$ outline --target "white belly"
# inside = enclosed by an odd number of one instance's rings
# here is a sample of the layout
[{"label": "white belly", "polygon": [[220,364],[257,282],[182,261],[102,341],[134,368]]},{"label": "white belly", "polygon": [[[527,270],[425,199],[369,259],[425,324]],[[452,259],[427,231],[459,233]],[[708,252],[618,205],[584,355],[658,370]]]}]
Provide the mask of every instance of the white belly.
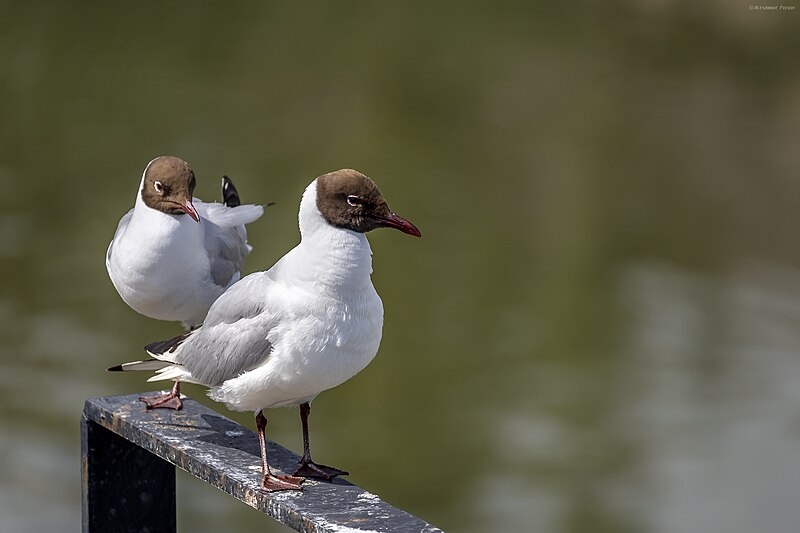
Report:
[{"label": "white belly", "polygon": [[127,232],[114,242],[107,263],[108,273],[117,291],[126,304],[143,315],[160,320],[181,321],[191,325],[201,322],[210,306],[225,289],[212,283],[209,272],[210,262],[202,247],[200,228],[182,224],[171,226],[165,224],[156,231],[139,231],[133,222]]},{"label": "white belly", "polygon": [[332,299],[320,308],[320,312],[292,322],[288,327],[270,333],[278,339],[271,354],[263,365],[236,378],[231,379],[211,391],[210,396],[215,400],[223,402],[232,410],[255,411],[265,408],[295,405],[310,401],[321,392],[340,385],[364,369],[376,355],[382,335],[383,311],[381,300],[370,284],[368,290],[356,303],[348,304]]},{"label": "white belly", "polygon": [[[195,324],[202,322],[209,307],[222,294],[223,288],[212,284],[188,283],[186,279],[179,276],[170,276],[178,269],[164,268],[148,268],[155,265],[144,265],[144,268],[138,268],[134,265],[128,267],[125,271],[115,270],[110,273],[113,284],[126,304],[141,314],[158,320],[179,321]],[[160,264],[168,264],[167,260]]]}]

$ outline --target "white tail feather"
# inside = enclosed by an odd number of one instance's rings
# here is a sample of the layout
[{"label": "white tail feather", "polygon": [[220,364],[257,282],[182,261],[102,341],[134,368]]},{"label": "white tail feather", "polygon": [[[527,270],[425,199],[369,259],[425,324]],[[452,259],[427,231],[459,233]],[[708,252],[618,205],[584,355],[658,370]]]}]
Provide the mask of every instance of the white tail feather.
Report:
[{"label": "white tail feather", "polygon": [[148,355],[149,355],[163,364],[154,370],[156,370],[165,368],[163,363],[176,364],[178,363],[175,359],[175,352],[154,353],[150,351],[147,351]]},{"label": "white tail feather", "polygon": [[145,361],[136,361],[124,363],[113,369],[115,370],[128,371],[159,371],[171,363],[157,360],[147,360]]},{"label": "white tail feather", "polygon": [[184,368],[178,365],[169,365],[157,370],[155,375],[146,380],[150,382],[166,380],[176,380],[185,382],[196,383],[189,372]]},{"label": "white tail feather", "polygon": [[264,207],[260,205],[245,204],[234,207],[229,207],[216,203],[194,202],[195,206],[203,217],[220,226],[227,227],[232,227],[251,223],[263,215]]}]

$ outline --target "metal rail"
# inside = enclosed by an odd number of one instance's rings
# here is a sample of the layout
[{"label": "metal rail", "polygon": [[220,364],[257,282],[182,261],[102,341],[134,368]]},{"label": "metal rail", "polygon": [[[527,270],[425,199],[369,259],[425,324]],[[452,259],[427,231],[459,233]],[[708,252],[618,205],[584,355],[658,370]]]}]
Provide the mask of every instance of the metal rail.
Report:
[{"label": "metal rail", "polygon": [[[145,410],[135,395],[90,399],[86,401],[81,424],[82,431],[83,533],[139,531],[175,533],[176,529],[175,465],[297,531],[311,533],[374,532],[433,533],[441,530],[410,514],[387,504],[376,495],[343,480],[331,482],[306,481],[303,491],[265,492],[259,487],[261,476],[257,435],[248,429],[190,399],[185,399],[183,410]],[[268,447],[270,466],[283,473],[292,472],[300,457],[270,440]]]}]

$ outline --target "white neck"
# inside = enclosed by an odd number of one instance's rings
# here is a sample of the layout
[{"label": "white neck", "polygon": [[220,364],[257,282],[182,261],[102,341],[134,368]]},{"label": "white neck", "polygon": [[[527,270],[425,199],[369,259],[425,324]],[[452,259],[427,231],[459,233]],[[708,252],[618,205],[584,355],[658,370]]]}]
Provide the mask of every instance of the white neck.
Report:
[{"label": "white neck", "polygon": [[311,280],[332,288],[350,288],[370,283],[370,276],[372,272],[371,249],[365,234],[333,226],[327,222],[317,208],[317,189],[315,180],[307,188],[301,201],[299,213],[299,223],[301,235],[301,242],[295,250],[303,266],[298,275],[304,279]]}]

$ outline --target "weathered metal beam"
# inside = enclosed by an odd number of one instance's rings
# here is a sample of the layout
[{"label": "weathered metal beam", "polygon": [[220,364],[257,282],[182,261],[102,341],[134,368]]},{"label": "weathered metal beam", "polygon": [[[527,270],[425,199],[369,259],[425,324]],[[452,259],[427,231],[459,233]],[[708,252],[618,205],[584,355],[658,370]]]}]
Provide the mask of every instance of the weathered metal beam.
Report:
[{"label": "weathered metal beam", "polygon": [[[84,406],[84,434],[88,435],[84,445],[84,531],[99,532],[104,529],[87,529],[86,521],[95,519],[115,503],[113,490],[100,494],[85,487],[102,471],[102,479],[129,482],[132,468],[111,452],[104,452],[92,443],[101,443],[99,430],[104,428],[112,434],[161,459],[186,471],[296,530],[309,533],[373,532],[432,533],[441,530],[406,512],[391,506],[377,496],[339,478],[333,482],[306,480],[303,491],[265,492],[260,488],[259,446],[256,434],[248,429],[190,399],[185,399],[182,411],[162,410],[146,411],[137,400],[140,394],[125,396],[89,399]],[[287,449],[268,441],[269,464],[280,473],[292,473],[300,458]],[[148,529],[152,531],[175,531],[174,471],[166,488],[172,492],[171,510],[163,509],[164,527]],[[114,531],[128,531],[123,527]],[[94,500],[99,495],[105,499]]]}]

